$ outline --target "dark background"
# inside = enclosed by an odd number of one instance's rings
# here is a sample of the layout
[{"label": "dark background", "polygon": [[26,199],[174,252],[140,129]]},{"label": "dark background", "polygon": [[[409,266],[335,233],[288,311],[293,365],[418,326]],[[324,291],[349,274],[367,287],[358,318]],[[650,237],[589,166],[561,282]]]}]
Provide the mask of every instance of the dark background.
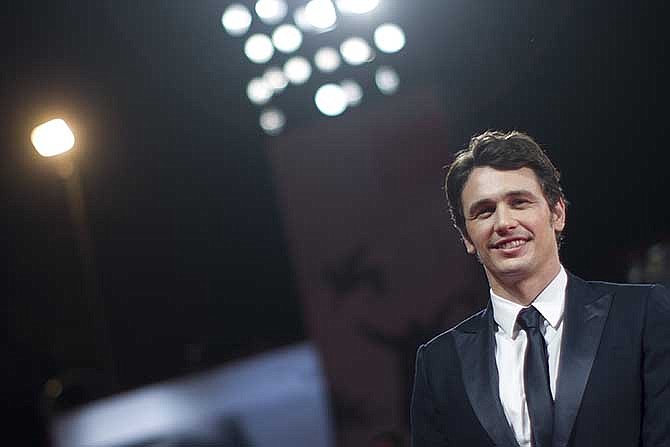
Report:
[{"label": "dark background", "polygon": [[[219,22],[228,1],[150,1],[100,2],[59,0],[47,2],[15,2],[3,14],[2,117],[3,250],[7,258],[7,322],[11,387],[33,391],[51,377],[59,377],[66,388],[54,404],[59,411],[102,396],[212,366],[306,338],[305,330],[265,148],[269,139],[258,126],[258,109],[247,100],[244,88],[257,69],[242,56],[242,39],[228,37]],[[526,130],[544,145],[562,172],[564,188],[569,199],[567,240],[561,254],[567,268],[585,278],[624,281],[631,263],[653,243],[668,239],[667,96],[663,11],[643,2],[566,2],[556,7],[531,1],[495,2],[424,0],[413,2],[387,1],[384,14],[404,27],[409,43],[392,61],[401,76],[401,92],[436,84],[449,115],[449,139],[444,142],[444,163],[476,133],[491,128]],[[81,259],[80,238],[71,221],[66,190],[52,163],[37,156],[29,141],[31,128],[58,115],[71,122],[77,137],[77,165],[87,214],[97,302],[89,300]],[[282,97],[289,118],[286,133],[325,119],[312,105],[309,85]],[[371,92],[360,107],[383,103],[384,98]],[[107,345],[100,343],[99,330],[107,330]]]}]

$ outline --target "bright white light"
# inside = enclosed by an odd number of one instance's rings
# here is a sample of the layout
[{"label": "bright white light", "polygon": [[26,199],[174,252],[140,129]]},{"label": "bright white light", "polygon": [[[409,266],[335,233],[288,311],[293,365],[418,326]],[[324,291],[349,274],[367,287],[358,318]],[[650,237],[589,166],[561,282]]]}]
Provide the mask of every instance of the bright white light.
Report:
[{"label": "bright white light", "polygon": [[272,25],[279,23],[285,16],[287,12],[287,6],[285,0],[257,0],[255,7],[255,11],[263,22],[267,24]]},{"label": "bright white light", "polygon": [[386,53],[394,53],[401,50],[404,46],[406,41],[404,31],[398,26],[391,23],[387,23],[379,26],[374,32],[374,42],[379,50]]},{"label": "bright white light", "polygon": [[335,8],[330,0],[312,0],[305,6],[305,16],[310,25],[320,30],[326,30],[331,28],[336,24],[337,16]]},{"label": "bright white light", "polygon": [[295,23],[298,27],[304,31],[313,31],[315,30],[307,18],[305,9],[304,5],[299,7],[294,10],[293,18]]},{"label": "bright white light", "polygon": [[246,55],[252,62],[261,64],[269,61],[272,57],[274,53],[274,49],[271,41],[269,37],[263,34],[254,34],[248,38],[245,44],[244,51]]},{"label": "bright white light", "polygon": [[373,53],[371,48],[365,40],[359,37],[353,37],[345,40],[340,46],[340,53],[342,54],[342,58],[348,63],[352,65],[358,65],[370,61],[373,57]]},{"label": "bright white light", "polygon": [[39,154],[45,157],[51,157],[69,151],[74,146],[75,140],[74,135],[64,120],[60,119],[53,119],[34,128],[31,134],[31,142]]},{"label": "bright white light", "polygon": [[375,80],[376,84],[379,89],[383,94],[390,95],[396,92],[398,88],[399,84],[399,77],[396,71],[392,68],[388,66],[382,66],[377,69],[375,76]]},{"label": "bright white light", "polygon": [[379,0],[336,0],[337,7],[342,13],[349,14],[362,14],[367,13],[375,9],[379,5]]},{"label": "bright white light", "polygon": [[269,67],[264,73],[263,78],[266,83],[273,89],[275,93],[281,92],[287,85],[288,81],[283,71],[276,67]]},{"label": "bright white light", "polygon": [[289,59],[283,66],[284,73],[290,82],[297,85],[305,83],[311,75],[312,70],[310,63],[303,57],[297,56]]},{"label": "bright white light", "polygon": [[335,49],[331,47],[322,47],[315,53],[314,60],[315,64],[319,70],[323,72],[328,73],[335,71],[340,65],[341,61],[339,53]]},{"label": "bright white light", "polygon": [[352,80],[343,80],[340,85],[346,95],[347,101],[348,106],[354,106],[359,105],[361,101],[363,96],[363,90],[361,86],[356,82]]},{"label": "bright white light", "polygon": [[284,24],[275,29],[272,35],[272,41],[277,50],[286,53],[290,53],[298,49],[302,43],[302,34],[299,29],[292,25],[288,24]]},{"label": "bright white light", "polygon": [[261,128],[268,134],[273,136],[278,134],[282,131],[284,127],[286,122],[286,118],[283,112],[278,109],[274,108],[268,108],[263,111],[260,116],[259,121]]},{"label": "bright white light", "polygon": [[325,84],[318,89],[314,98],[317,108],[324,114],[328,116],[336,116],[344,112],[347,106],[347,98],[344,90],[338,84]]},{"label": "bright white light", "polygon": [[221,19],[222,24],[227,32],[232,36],[239,36],[245,34],[248,30],[252,21],[252,17],[248,9],[242,4],[237,3],[229,6],[224,12]]},{"label": "bright white light", "polygon": [[258,105],[263,105],[269,101],[273,94],[273,88],[265,79],[261,78],[254,78],[247,84],[247,95],[251,102]]}]

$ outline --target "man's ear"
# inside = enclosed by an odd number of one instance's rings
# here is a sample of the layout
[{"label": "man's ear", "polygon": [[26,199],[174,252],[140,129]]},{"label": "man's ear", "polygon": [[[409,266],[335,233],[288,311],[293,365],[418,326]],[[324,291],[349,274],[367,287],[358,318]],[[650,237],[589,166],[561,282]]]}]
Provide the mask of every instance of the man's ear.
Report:
[{"label": "man's ear", "polygon": [[566,208],[564,200],[560,197],[552,209],[552,224],[555,231],[560,232],[565,228],[566,220]]},{"label": "man's ear", "polygon": [[476,249],[474,245],[469,238],[468,235],[459,228],[457,228],[457,229],[464,244],[466,249],[467,253],[472,255],[476,254]]}]

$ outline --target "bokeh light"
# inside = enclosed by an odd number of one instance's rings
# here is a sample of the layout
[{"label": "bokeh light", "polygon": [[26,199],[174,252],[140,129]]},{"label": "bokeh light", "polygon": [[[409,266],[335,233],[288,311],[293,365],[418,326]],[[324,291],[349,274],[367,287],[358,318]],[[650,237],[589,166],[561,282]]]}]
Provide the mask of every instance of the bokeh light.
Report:
[{"label": "bokeh light", "polygon": [[383,94],[390,95],[396,92],[399,86],[399,77],[396,71],[392,67],[386,66],[382,66],[377,69],[375,76],[375,82],[378,88]]},{"label": "bokeh light", "polygon": [[[330,43],[314,41],[307,51],[318,45],[310,61],[309,55],[299,53],[310,37],[333,30],[342,16],[362,15],[374,12],[381,5],[381,0],[296,0],[289,9],[288,0],[253,0],[253,10],[238,0],[225,9],[221,21],[227,32],[234,36],[247,34],[243,52],[251,62],[258,64],[268,64],[262,75],[252,78],[247,85],[247,95],[252,103],[264,107],[273,106],[264,110],[261,119],[263,130],[269,134],[278,134],[286,123],[286,115],[270,103],[273,97],[282,93],[290,85],[303,85],[309,81],[315,69],[327,76],[342,69],[342,65],[360,66],[374,60],[378,53],[397,53],[406,46],[406,37],[402,28],[396,24],[388,22],[377,26],[369,40],[361,36],[351,36],[341,39],[333,33]],[[361,103],[365,94],[363,84],[356,80],[339,78],[327,81],[314,93],[314,100],[319,111],[328,116],[339,116],[349,107],[355,107]],[[375,86],[385,95],[393,94],[398,90],[400,81],[398,73],[391,66],[380,66],[374,73]],[[253,20],[259,20],[265,25],[269,25],[273,31],[250,32]],[[338,39],[339,43],[332,42],[333,38]],[[323,34],[324,38],[331,34]]]},{"label": "bokeh light", "polygon": [[325,84],[318,89],[315,95],[314,100],[319,111],[325,115],[330,116],[335,116],[339,115],[345,111],[348,103],[346,95],[342,87],[336,84]]},{"label": "bokeh light", "polygon": [[295,56],[286,61],[283,67],[283,70],[286,77],[291,83],[297,85],[305,83],[311,75],[312,71],[311,65],[309,63],[304,57],[299,56]]},{"label": "bokeh light", "polygon": [[364,14],[370,12],[376,8],[379,4],[379,0],[336,0],[337,7],[342,13],[347,14]]},{"label": "bokeh light", "polygon": [[241,4],[235,3],[227,7],[222,16],[221,21],[224,28],[231,36],[241,36],[247,32],[252,22],[252,17],[248,8]]},{"label": "bokeh light", "polygon": [[394,53],[400,51],[405,45],[406,41],[404,31],[398,26],[391,23],[386,23],[379,26],[374,32],[374,40],[375,44],[380,51],[387,53]]},{"label": "bokeh light", "polygon": [[331,28],[336,24],[337,18],[337,14],[334,6],[330,0],[311,0],[305,7],[305,18],[311,26],[319,30],[327,30]]},{"label": "bokeh light", "polygon": [[303,39],[302,34],[298,28],[293,25],[287,24],[283,24],[275,29],[272,34],[272,42],[276,49],[284,53],[290,53],[296,51],[302,43]]},{"label": "bokeh light", "polygon": [[284,113],[280,110],[276,108],[272,107],[273,108],[268,108],[262,111],[259,118],[259,123],[262,129],[269,135],[275,136],[279,134],[283,129],[286,123],[286,118]]},{"label": "bokeh light", "polygon": [[273,89],[271,85],[263,78],[258,77],[252,79],[247,86],[247,96],[251,102],[257,105],[261,105],[265,104],[269,101],[273,94]]},{"label": "bokeh light", "polygon": [[63,389],[63,385],[60,379],[55,378],[51,378],[45,383],[44,388],[44,392],[48,397],[52,399],[56,399],[62,395]]},{"label": "bokeh light", "polygon": [[345,40],[340,46],[340,52],[344,60],[351,65],[359,65],[369,61],[374,57],[373,51],[368,43],[363,39],[359,37],[352,37]]},{"label": "bokeh light", "polygon": [[315,28],[311,24],[307,18],[306,13],[305,6],[299,6],[294,10],[293,17],[294,23],[302,30],[306,32],[315,31]]},{"label": "bokeh light", "polygon": [[319,70],[325,73],[329,73],[334,71],[340,66],[341,60],[338,51],[331,47],[323,47],[318,49],[314,57],[314,62]]},{"label": "bokeh light", "polygon": [[346,79],[339,83],[344,92],[346,97],[348,106],[355,106],[359,105],[362,99],[363,95],[363,90],[361,86],[354,80]]},{"label": "bokeh light", "polygon": [[264,81],[273,89],[274,93],[278,93],[284,90],[288,83],[288,81],[284,73],[280,68],[276,67],[270,67],[264,72],[263,77]]},{"label": "bokeh light", "polygon": [[274,48],[271,39],[267,36],[263,34],[254,34],[247,39],[244,49],[245,54],[252,62],[260,64],[268,62],[272,57],[274,53]]},{"label": "bokeh light", "polygon": [[260,19],[265,23],[269,25],[273,25],[281,22],[286,15],[288,9],[285,0],[258,0],[255,6],[255,10]]}]

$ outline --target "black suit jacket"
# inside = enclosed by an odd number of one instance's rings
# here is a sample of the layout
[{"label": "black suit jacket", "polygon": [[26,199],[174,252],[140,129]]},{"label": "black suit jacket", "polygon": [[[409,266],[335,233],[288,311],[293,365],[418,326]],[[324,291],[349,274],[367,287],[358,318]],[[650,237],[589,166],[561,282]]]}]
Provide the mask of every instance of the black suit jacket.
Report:
[{"label": "black suit jacket", "polygon": [[[666,288],[659,285],[625,285],[597,282],[586,282],[568,273],[563,333],[555,402],[554,447],[670,446],[670,297]],[[413,447],[461,446],[519,446],[505,417],[499,397],[498,374],[495,358],[494,321],[490,302],[487,308],[420,347],[418,351],[411,411],[411,433]]]}]

